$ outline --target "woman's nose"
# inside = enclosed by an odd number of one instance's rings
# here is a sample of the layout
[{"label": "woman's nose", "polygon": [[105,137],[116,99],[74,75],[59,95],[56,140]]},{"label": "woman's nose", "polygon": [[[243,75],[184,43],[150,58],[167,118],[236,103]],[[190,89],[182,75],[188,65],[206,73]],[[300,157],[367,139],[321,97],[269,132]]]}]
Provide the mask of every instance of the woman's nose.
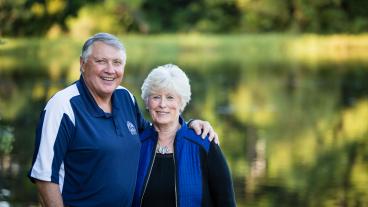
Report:
[{"label": "woman's nose", "polygon": [[160,107],[165,107],[166,106],[166,102],[165,98],[161,98],[160,103]]}]

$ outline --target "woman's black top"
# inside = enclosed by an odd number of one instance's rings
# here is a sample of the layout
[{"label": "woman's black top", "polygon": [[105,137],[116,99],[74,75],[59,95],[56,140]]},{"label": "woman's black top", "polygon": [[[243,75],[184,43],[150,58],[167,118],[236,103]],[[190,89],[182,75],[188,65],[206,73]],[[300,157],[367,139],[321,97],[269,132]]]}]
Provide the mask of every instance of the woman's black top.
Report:
[{"label": "woman's black top", "polygon": [[175,168],[173,156],[173,153],[168,154],[164,154],[156,153],[156,155],[146,190],[144,194],[142,203],[142,207],[175,207]]},{"label": "woman's black top", "polygon": [[[219,146],[212,142],[209,147],[209,151],[201,150],[199,152],[200,165],[202,174],[201,176],[203,183],[202,182],[201,204],[191,205],[194,207],[206,206],[207,207],[235,207],[236,205],[232,182],[229,168]],[[175,163],[173,154],[156,154],[152,168],[151,173],[147,172],[147,178],[136,178],[139,179],[148,179],[146,189],[143,194],[142,205],[144,207],[175,207],[176,201],[180,206],[180,187],[176,186],[179,198],[176,198],[175,186],[175,179],[178,184],[181,177],[175,177],[175,174],[178,174],[177,169],[179,163]]]}]

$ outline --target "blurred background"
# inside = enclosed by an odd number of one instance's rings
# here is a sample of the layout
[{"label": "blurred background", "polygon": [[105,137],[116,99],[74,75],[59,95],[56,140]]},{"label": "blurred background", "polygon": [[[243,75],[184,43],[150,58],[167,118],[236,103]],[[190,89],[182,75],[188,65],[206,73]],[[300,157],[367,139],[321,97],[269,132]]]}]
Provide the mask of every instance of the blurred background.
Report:
[{"label": "blurred background", "polygon": [[220,136],[221,146],[232,172],[238,206],[269,207],[277,206],[288,207],[302,206],[311,207],[355,207],[368,206],[368,1],[364,0],[106,0],[0,0],[0,207],[15,206],[39,206],[36,188],[26,177],[33,151],[35,129],[40,112],[53,94],[79,78],[79,55],[84,40],[96,32],[109,32],[119,36],[126,46],[128,58],[122,85],[130,89],[140,102],[140,86],[150,70],[159,65],[170,63],[178,64],[188,75],[191,80],[193,97],[184,114],[185,119],[198,118],[210,121]]}]

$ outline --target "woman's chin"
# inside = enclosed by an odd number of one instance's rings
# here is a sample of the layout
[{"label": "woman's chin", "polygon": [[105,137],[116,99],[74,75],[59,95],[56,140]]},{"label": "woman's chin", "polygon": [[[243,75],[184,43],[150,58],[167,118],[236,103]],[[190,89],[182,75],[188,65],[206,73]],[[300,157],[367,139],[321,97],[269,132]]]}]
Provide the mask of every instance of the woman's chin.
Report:
[{"label": "woman's chin", "polygon": [[159,120],[155,120],[154,123],[155,125],[160,126],[173,124],[176,123],[170,120],[161,119]]}]

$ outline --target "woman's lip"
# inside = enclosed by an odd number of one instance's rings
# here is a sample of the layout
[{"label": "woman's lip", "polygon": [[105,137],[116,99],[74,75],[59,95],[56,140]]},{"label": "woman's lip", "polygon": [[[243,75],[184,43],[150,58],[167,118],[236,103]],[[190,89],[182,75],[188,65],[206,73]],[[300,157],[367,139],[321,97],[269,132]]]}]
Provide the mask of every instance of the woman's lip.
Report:
[{"label": "woman's lip", "polygon": [[163,114],[168,114],[169,112],[156,111],[156,113]]}]

